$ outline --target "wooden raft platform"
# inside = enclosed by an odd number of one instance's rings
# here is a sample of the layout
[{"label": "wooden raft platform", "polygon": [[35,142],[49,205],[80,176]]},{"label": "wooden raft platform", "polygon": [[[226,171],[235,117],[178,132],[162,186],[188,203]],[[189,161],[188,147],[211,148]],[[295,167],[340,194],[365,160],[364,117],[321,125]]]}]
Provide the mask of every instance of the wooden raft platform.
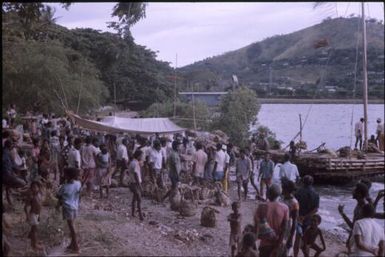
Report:
[{"label": "wooden raft platform", "polygon": [[[329,154],[311,153],[302,153],[293,161],[298,167],[301,176],[308,175],[312,175],[316,180],[321,181],[337,182],[342,183],[346,182],[347,183],[353,180],[365,177],[371,177],[380,175],[384,175],[385,159],[384,154],[376,153],[367,153],[365,159],[358,159],[355,157],[346,158],[338,157],[333,157]],[[271,151],[272,160],[282,162],[284,153],[279,151]]]}]

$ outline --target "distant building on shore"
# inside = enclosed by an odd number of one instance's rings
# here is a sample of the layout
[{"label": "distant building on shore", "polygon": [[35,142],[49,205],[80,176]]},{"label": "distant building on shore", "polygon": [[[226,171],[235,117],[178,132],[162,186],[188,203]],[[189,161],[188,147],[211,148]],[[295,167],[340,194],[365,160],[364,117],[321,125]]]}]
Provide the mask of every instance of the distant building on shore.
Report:
[{"label": "distant building on shore", "polygon": [[188,102],[192,101],[194,95],[194,100],[202,102],[209,106],[215,106],[219,105],[222,96],[228,94],[228,92],[179,92],[179,95],[182,101],[184,101]]}]

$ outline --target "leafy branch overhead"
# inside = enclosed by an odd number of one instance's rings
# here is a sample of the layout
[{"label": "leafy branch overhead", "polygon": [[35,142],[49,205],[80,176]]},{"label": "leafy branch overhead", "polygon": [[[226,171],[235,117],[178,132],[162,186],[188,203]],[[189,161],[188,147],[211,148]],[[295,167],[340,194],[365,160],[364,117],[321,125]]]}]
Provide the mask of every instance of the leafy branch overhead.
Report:
[{"label": "leafy branch overhead", "polygon": [[108,27],[115,29],[119,35],[123,35],[125,37],[130,37],[131,35],[130,30],[132,26],[142,19],[146,17],[146,8],[147,4],[142,2],[120,2],[114,6],[113,11],[111,15],[113,17],[118,17],[119,22],[108,22]]}]

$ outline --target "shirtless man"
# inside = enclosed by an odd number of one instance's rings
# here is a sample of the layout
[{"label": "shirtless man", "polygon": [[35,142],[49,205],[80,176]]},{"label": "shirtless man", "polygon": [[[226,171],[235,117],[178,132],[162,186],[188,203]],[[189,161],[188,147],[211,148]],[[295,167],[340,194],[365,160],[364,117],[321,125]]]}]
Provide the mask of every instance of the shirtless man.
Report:
[{"label": "shirtless man", "polygon": [[[30,193],[27,197],[24,208],[27,222],[31,225],[31,230],[29,234],[29,238],[31,239],[31,245],[34,250],[43,250],[43,246],[40,241],[39,243],[37,240],[37,226],[39,223],[40,218],[40,214],[42,206],[41,184],[37,181],[33,181],[31,184],[30,189]],[[28,210],[29,205],[30,209]]]}]

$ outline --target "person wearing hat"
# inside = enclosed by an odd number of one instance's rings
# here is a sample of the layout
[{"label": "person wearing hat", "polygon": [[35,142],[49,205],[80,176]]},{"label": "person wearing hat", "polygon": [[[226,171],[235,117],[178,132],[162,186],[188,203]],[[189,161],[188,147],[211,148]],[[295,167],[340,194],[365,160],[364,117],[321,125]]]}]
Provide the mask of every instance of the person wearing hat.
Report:
[{"label": "person wearing hat", "polygon": [[385,150],[384,147],[384,124],[380,118],[378,118],[377,121],[377,127],[376,132],[377,136],[376,140],[378,141],[378,145],[380,150],[383,151]]}]

